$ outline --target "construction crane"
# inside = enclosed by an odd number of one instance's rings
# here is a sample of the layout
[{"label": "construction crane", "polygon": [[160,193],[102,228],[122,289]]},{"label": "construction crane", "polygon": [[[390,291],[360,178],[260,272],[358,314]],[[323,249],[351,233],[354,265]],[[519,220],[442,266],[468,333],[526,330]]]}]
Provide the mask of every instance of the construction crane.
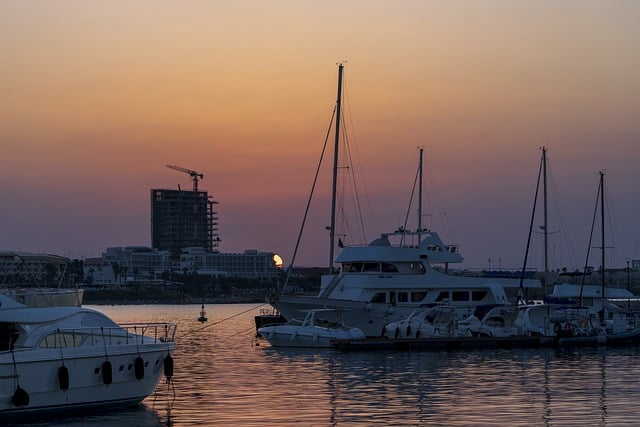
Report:
[{"label": "construction crane", "polygon": [[193,191],[196,192],[198,191],[198,179],[203,179],[203,174],[192,170],[177,166],[171,165],[166,165],[166,167],[182,172],[189,174],[192,178],[193,182]]}]

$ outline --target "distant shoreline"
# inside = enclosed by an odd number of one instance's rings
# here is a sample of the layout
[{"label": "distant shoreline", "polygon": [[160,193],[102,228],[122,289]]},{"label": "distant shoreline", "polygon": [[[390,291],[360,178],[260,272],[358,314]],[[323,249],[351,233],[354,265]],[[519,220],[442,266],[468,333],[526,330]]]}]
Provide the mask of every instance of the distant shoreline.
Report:
[{"label": "distant shoreline", "polygon": [[180,305],[213,304],[264,303],[266,299],[256,296],[231,297],[213,298],[209,297],[202,298],[185,294],[176,295],[176,292],[154,292],[150,295],[148,291],[122,290],[85,290],[83,297],[83,305]]}]

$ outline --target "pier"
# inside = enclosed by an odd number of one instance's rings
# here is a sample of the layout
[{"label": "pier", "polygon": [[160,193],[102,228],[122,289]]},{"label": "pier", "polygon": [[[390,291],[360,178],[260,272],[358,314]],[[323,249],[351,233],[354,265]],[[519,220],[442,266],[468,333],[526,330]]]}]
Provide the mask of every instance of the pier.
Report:
[{"label": "pier", "polygon": [[451,351],[462,350],[469,350],[491,348],[533,348],[552,345],[554,340],[539,337],[525,336],[517,337],[446,337],[440,338],[406,339],[372,338],[357,340],[338,340],[333,342],[336,349],[343,352],[360,351],[373,351],[377,350],[388,351],[424,351],[447,350]]}]

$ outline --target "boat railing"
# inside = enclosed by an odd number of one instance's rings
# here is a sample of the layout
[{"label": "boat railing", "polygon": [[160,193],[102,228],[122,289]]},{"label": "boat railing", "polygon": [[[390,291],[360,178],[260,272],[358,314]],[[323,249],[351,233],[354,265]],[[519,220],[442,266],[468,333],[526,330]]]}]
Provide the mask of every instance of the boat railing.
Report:
[{"label": "boat railing", "polygon": [[110,327],[91,327],[58,329],[55,333],[47,336],[40,342],[39,347],[46,348],[51,348],[89,346],[118,345],[161,343],[174,342],[177,325],[173,323],[129,323],[118,326]]}]

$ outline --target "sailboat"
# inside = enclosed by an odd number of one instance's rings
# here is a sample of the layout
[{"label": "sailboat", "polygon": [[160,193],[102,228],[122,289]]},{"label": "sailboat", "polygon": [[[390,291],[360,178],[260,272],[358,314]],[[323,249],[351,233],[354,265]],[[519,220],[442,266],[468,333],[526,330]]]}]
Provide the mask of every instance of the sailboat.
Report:
[{"label": "sailboat", "polygon": [[[597,198],[600,204],[601,224],[601,243],[602,257],[601,286],[593,285],[563,283],[555,285],[552,292],[546,299],[544,304],[526,307],[521,307],[518,322],[524,334],[551,338],[559,345],[617,345],[640,342],[640,329],[637,325],[637,319],[610,301],[610,299],[637,298],[626,289],[606,287],[605,274],[604,173],[601,172]],[[546,148],[542,147],[541,169],[544,180],[544,225],[540,228],[544,229],[545,295],[548,282],[548,242],[546,166]]]},{"label": "sailboat", "polygon": [[[328,273],[322,277],[320,292],[315,296],[285,295],[277,292],[266,300],[288,320],[296,318],[301,311],[325,308],[340,310],[344,313],[344,322],[363,331],[367,337],[380,337],[389,323],[405,319],[416,310],[433,305],[449,304],[455,308],[457,318],[465,318],[472,314],[478,305],[507,304],[506,287],[518,287],[518,281],[514,279],[465,276],[449,273],[450,264],[461,263],[463,259],[456,245],[445,244],[436,232],[421,225],[421,199],[419,203],[418,226],[414,231],[402,226],[391,232],[383,233],[366,246],[351,246],[342,244],[339,255],[334,259],[334,249],[336,245],[336,198],[343,69],[343,64],[338,65],[338,92],[336,106],[335,136],[330,227],[328,227],[330,240]],[[523,282],[525,287],[541,287],[539,280],[528,279]],[[419,164],[420,184],[422,186],[422,161],[423,151],[421,147]],[[334,263],[340,264],[339,272],[334,270]],[[319,318],[325,314],[318,313]]]},{"label": "sailboat", "polygon": [[[600,288],[596,285],[586,285],[562,284],[554,286],[554,291],[551,297],[562,298],[577,302],[583,307],[587,308],[589,313],[589,325],[597,325],[598,335],[597,344],[616,345],[640,343],[640,330],[637,317],[610,301],[617,299],[638,299],[628,289],[606,287],[605,262],[605,213],[604,180],[605,173],[601,171],[599,180],[598,197],[600,207],[601,231],[601,263]],[[560,339],[560,343],[573,344],[581,341],[573,337]]]}]

